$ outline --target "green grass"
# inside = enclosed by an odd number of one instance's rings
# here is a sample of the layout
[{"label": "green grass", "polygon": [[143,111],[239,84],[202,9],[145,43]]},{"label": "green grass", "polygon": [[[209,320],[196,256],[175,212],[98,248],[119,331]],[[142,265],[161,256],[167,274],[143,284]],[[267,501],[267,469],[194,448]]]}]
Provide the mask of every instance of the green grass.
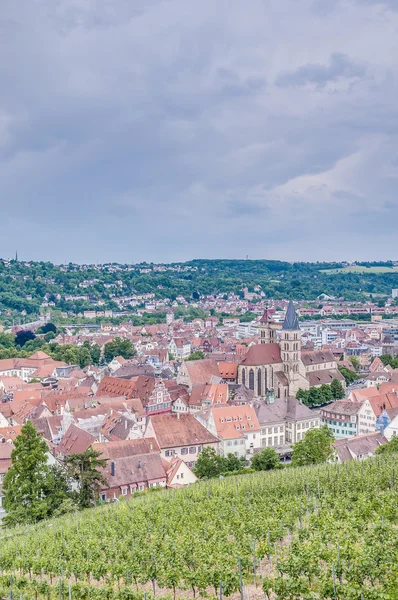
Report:
[{"label": "green grass", "polygon": [[329,269],[321,270],[320,273],[331,274],[343,274],[350,273],[371,274],[394,273],[398,273],[398,267],[372,267],[358,266],[350,266],[339,269]]}]

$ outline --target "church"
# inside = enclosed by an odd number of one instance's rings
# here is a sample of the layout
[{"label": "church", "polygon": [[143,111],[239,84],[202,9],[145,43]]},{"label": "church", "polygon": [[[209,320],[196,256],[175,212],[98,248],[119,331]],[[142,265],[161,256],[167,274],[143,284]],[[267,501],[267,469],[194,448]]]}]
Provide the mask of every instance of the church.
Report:
[{"label": "church", "polygon": [[251,347],[238,367],[238,383],[243,385],[252,390],[256,399],[282,398],[295,397],[299,389],[307,390],[311,387],[331,383],[333,379],[337,379],[345,386],[344,378],[338,370],[335,356],[328,350],[307,351],[301,349],[301,332],[299,322],[292,300],[290,300],[284,321],[282,325],[271,320],[266,308],[258,326],[259,331],[260,343]]}]

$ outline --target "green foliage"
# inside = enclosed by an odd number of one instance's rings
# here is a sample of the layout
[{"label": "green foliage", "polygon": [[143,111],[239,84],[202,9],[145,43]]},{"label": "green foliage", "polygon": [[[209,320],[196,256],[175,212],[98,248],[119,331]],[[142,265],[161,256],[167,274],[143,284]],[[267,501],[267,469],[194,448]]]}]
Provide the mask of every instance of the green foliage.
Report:
[{"label": "green foliage", "polygon": [[355,356],[351,356],[350,359],[350,361],[354,367],[357,372],[359,371],[360,367],[360,363],[359,359]]},{"label": "green foliage", "polygon": [[390,354],[384,354],[386,355],[381,355],[380,358],[384,365],[386,366],[388,365],[392,367],[393,369],[398,368],[398,357],[396,358],[392,358],[394,357]]},{"label": "green foliage", "polygon": [[338,367],[340,372],[343,376],[347,385],[351,385],[354,382],[358,380],[358,376],[356,372],[346,368],[347,367],[340,366]]},{"label": "green foliage", "polygon": [[376,449],[376,454],[395,454],[398,450],[398,437],[395,436],[391,438],[391,440],[386,444],[384,444],[380,446]]},{"label": "green foliage", "polygon": [[292,461],[292,466],[305,466],[325,463],[333,456],[334,450],[333,443],[335,442],[332,434],[326,424],[320,428],[312,429],[307,431],[303,439],[293,444]]},{"label": "green foliage", "polygon": [[210,447],[205,447],[200,453],[194,469],[196,476],[201,479],[206,478],[206,479],[220,476],[221,474],[225,474],[241,470],[245,466],[246,462],[244,458],[239,458],[230,452],[227,456],[218,455],[214,449]]},{"label": "green foliage", "polygon": [[333,379],[330,385],[328,384],[324,384],[319,387],[312,387],[308,390],[299,389],[295,397],[305,404],[310,407],[317,406],[331,402],[334,400],[345,398],[345,391],[340,381]]},{"label": "green foliage", "polygon": [[330,386],[333,395],[333,399],[337,400],[342,399],[345,397],[345,392],[344,388],[342,384],[339,380],[335,379],[333,379]]},{"label": "green foliage", "polygon": [[19,347],[23,347],[26,343],[36,338],[35,334],[30,330],[22,330],[18,331],[15,337],[15,345]]},{"label": "green foliage", "polygon": [[57,334],[57,327],[53,323],[49,322],[41,326],[37,331],[37,333],[42,334],[46,334],[51,332],[55,334]]},{"label": "green foliage", "polygon": [[218,476],[219,474],[223,472],[222,463],[222,457],[215,452],[214,448],[208,446],[203,448],[198,457],[194,470],[195,475],[199,478],[209,478]]},{"label": "green foliage", "polygon": [[67,458],[66,463],[69,477],[78,483],[79,488],[77,500],[78,506],[82,509],[91,507],[95,505],[98,498],[101,485],[108,485],[101,471],[107,465],[107,459],[100,459],[101,452],[97,451],[90,447],[83,453],[77,454],[72,454]]},{"label": "green foliage", "polygon": [[104,359],[106,363],[112,362],[113,358],[118,356],[122,356],[123,358],[128,359],[136,355],[136,351],[129,339],[120,337],[115,337],[112,341],[105,344],[104,351]]},{"label": "green foliage", "polygon": [[276,451],[272,448],[268,447],[253,455],[251,462],[251,467],[256,471],[267,471],[273,469],[277,469],[282,468],[279,456]]},{"label": "green foliage", "polygon": [[198,360],[204,359],[205,357],[205,356],[204,352],[200,350],[195,350],[197,351],[192,352],[189,357],[186,358],[187,361]]},{"label": "green foliage", "polygon": [[14,443],[15,447],[11,454],[12,464],[4,478],[3,485],[3,491],[5,495],[4,506],[7,512],[3,520],[3,524],[8,526],[20,523],[30,523],[39,521],[52,515],[67,497],[68,493],[68,484],[65,476],[60,469],[49,468],[47,464],[48,449],[47,445],[29,420],[21,429],[21,434],[17,436]]}]

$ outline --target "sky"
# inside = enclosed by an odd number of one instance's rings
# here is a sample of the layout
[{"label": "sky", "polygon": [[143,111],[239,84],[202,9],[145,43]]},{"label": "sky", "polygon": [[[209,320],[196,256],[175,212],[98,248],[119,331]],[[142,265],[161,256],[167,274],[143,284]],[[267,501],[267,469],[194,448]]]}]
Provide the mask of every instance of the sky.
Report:
[{"label": "sky", "polygon": [[0,23],[0,256],[32,260],[91,262],[181,261],[196,258],[258,258],[289,260],[371,260],[398,259],[398,0],[190,0],[1,0]]}]

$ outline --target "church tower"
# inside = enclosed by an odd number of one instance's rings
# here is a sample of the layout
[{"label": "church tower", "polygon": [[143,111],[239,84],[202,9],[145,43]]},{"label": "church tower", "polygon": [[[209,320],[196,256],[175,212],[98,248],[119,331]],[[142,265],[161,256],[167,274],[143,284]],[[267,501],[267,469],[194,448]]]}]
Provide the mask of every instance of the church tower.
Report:
[{"label": "church tower", "polygon": [[280,324],[273,321],[269,313],[268,306],[264,311],[264,313],[259,322],[258,327],[260,340],[260,344],[276,343],[276,330],[280,328]]},{"label": "church tower", "polygon": [[302,361],[301,360],[301,333],[298,318],[292,300],[290,300],[282,328],[282,333],[280,343],[284,372],[288,380],[289,386],[289,396],[295,396],[299,388],[302,379],[300,374]]}]

